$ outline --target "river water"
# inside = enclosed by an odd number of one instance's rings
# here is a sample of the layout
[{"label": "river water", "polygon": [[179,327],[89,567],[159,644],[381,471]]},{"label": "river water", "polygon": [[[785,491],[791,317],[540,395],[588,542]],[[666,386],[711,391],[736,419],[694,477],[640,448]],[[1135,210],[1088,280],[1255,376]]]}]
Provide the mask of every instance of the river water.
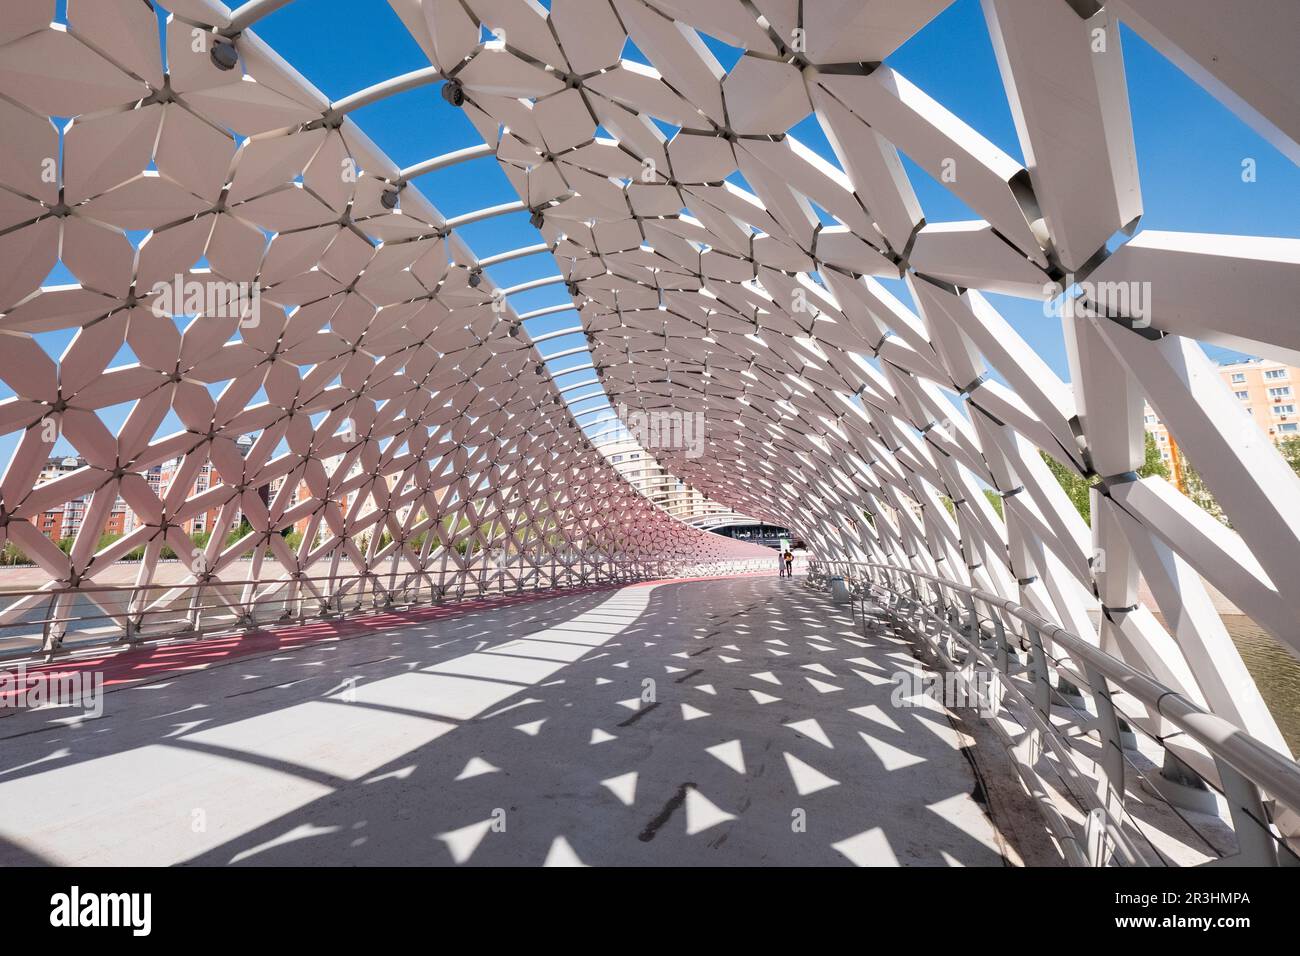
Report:
[{"label": "river water", "polygon": [[1245,615],[1224,615],[1222,618],[1248,669],[1294,755],[1300,757],[1300,662],[1279,644],[1266,632]]}]

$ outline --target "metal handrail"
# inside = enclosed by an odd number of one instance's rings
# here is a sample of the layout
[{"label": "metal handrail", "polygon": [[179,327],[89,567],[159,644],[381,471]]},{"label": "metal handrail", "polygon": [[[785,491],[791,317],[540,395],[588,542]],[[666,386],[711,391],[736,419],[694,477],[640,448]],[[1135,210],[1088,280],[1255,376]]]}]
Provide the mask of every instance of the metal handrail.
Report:
[{"label": "metal handrail", "polygon": [[[1098,703],[1098,719],[1107,718],[1118,750],[1117,714],[1108,682],[1168,721],[1207,751],[1218,769],[1244,857],[1250,849],[1251,862],[1277,862],[1276,856],[1270,857],[1241,827],[1252,824],[1267,829],[1260,791],[1292,810],[1300,813],[1300,764],[1261,742],[1231,722],[1196,705],[1177,692],[1039,614],[996,594],[914,569],[880,562],[812,561],[809,577],[814,586],[826,580],[826,571],[852,578],[855,569],[863,571],[864,580],[914,607],[942,625],[947,637],[958,639],[984,663],[1012,678],[1004,659],[1001,665],[984,653],[980,605],[1001,616],[987,619],[995,627],[1002,656],[1007,649],[1005,629],[1011,618],[1023,624],[1032,650],[1065,672],[1065,668],[1044,651],[1046,642],[1065,651],[1086,673],[1069,672],[1069,677],[1089,687]],[[948,611],[957,606],[944,603],[944,592],[961,596],[968,619],[965,633],[948,621]],[[930,584],[937,593],[934,608],[927,604],[920,583]],[[900,591],[891,576],[905,576],[911,593]],[[1122,766],[1117,780],[1110,783],[1123,796]],[[1035,677],[1049,692],[1045,670]],[[1284,840],[1269,831],[1270,847]],[[1039,711],[1048,699],[1045,694],[1039,700]],[[1277,848],[1289,853],[1284,844]]]},{"label": "metal handrail", "polygon": [[[696,561],[680,557],[630,560],[595,552],[547,551],[541,560],[525,564],[518,552],[499,565],[489,562],[466,568],[378,569],[356,574],[314,575],[296,571],[269,578],[225,580],[212,576],[196,581],[169,584],[54,586],[0,593],[0,600],[10,607],[27,597],[48,600],[43,617],[0,625],[0,641],[14,641],[16,646],[0,650],[0,659],[18,659],[36,654],[51,659],[58,653],[107,644],[133,644],[182,637],[186,639],[259,627],[259,611],[270,605],[283,611],[276,620],[340,619],[363,610],[368,600],[372,609],[421,606],[494,594],[566,590],[595,584],[644,581],[712,574],[742,574],[771,568],[766,558]],[[70,624],[94,627],[117,625],[111,634],[97,634],[65,644]],[[204,589],[242,590],[246,596],[204,601]],[[78,597],[89,597],[94,607],[71,611],[64,605]],[[168,624],[183,623],[181,628],[145,631],[148,618]],[[25,633],[5,636],[4,632],[19,629]],[[215,623],[212,612],[222,612]]]}]

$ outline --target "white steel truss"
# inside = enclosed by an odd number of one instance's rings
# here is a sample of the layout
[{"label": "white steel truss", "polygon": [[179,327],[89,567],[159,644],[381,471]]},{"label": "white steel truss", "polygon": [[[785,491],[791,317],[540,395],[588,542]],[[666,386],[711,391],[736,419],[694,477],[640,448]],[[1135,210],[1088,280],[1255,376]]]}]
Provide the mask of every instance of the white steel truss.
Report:
[{"label": "white steel truss", "polygon": [[[1215,376],[1198,340],[1292,362],[1297,356],[1300,240],[1138,231],[1142,203],[1118,25],[1123,19],[1293,160],[1300,159],[1300,8],[1287,0],[1264,0],[1244,19],[1216,0],[983,0],[983,9],[1026,161],[1023,166],[882,61],[947,7],[951,0],[719,0],[705,4],[665,0],[554,0],[548,10],[525,0],[389,0],[495,154],[553,251],[592,342],[593,364],[612,401],[637,410],[692,409],[707,415],[703,456],[665,450],[661,463],[718,502],[797,532],[826,558],[900,564],[1013,599],[1102,647],[1283,752],[1290,753],[1207,595],[1206,580],[1299,655],[1300,481]],[[1157,477],[1144,477],[1143,399],[1157,409],[1232,521],[1230,531]],[[985,293],[1070,301],[1063,325],[1072,382],[1062,382],[991,304]],[[899,157],[904,152],[983,218],[970,222],[928,223]],[[1091,527],[1081,518],[1038,452],[1093,479]],[[821,157],[788,131],[814,115],[839,163]],[[1170,748],[1211,780],[1215,769],[1201,750],[1172,741]],[[743,52],[724,70],[701,33]],[[1151,290],[1146,306],[1107,294],[1141,284]],[[915,312],[877,280],[905,279]],[[1170,728],[1150,712],[1143,727],[1163,738]],[[1138,602],[1139,574],[1147,579],[1156,607]],[[623,57],[630,42],[652,65]],[[983,491],[1001,497],[1003,521]]]},{"label": "white steel truss", "polygon": [[[406,179],[485,153],[468,149],[401,172],[351,121],[251,33],[238,34],[230,61],[220,60],[222,7],[202,2],[170,3],[164,63],[154,8],[140,0],[71,3],[67,25],[52,24],[55,4],[4,1],[0,48],[0,378],[15,394],[1,404],[4,432],[22,436],[3,476],[0,530],[49,576],[50,617],[65,618],[78,594],[124,625],[131,610],[93,590],[104,568],[141,547],[137,602],[167,606],[177,594],[153,587],[165,547],[191,568],[175,585],[281,582],[326,605],[367,577],[393,591],[435,575],[468,575],[491,554],[510,586],[547,583],[556,560],[600,557],[624,571],[640,562],[743,557],[766,553],[682,526],[630,489],[577,429],[535,348],[518,336],[519,317],[454,229],[507,210],[495,206],[448,221]],[[44,536],[30,519],[73,498],[86,501],[85,516],[67,554]],[[166,291],[239,283],[257,291],[260,305],[220,309],[235,297],[154,308]],[[60,435],[85,465],[39,485],[37,477]],[[104,520],[121,497],[140,523],[108,547],[98,547]],[[196,515],[215,514],[207,545],[197,549],[181,529]],[[0,624],[12,623],[47,600],[34,594],[7,603]],[[168,488],[151,487],[143,473],[165,461],[178,461]],[[57,360],[46,353],[42,337],[67,330],[71,339]],[[213,587],[211,595],[236,611],[254,595]],[[126,402],[131,406],[115,435],[98,413]],[[60,261],[78,284],[41,285]],[[305,530],[295,550],[280,533],[296,525]],[[400,206],[385,197],[400,184]],[[127,233],[148,232],[135,247]]]},{"label": "white steel truss", "polygon": [[[653,558],[755,554],[673,521],[636,496],[585,439],[518,324],[451,223],[408,180],[430,170],[492,152],[519,197],[459,220],[529,209],[588,334],[593,369],[612,401],[640,411],[687,410],[705,415],[704,454],[658,453],[666,469],[735,511],[790,528],[827,559],[900,565],[1016,600],[1285,753],[1286,747],[1207,594],[1207,580],[1294,653],[1300,654],[1300,481],[1218,382],[1200,341],[1293,362],[1299,358],[1300,240],[1139,231],[1142,205],[1118,27],[1122,19],[1291,158],[1300,162],[1300,8],[1291,0],[1256,0],[1248,18],[1220,0],[987,0],[982,5],[1026,161],[1023,166],[882,61],[948,6],[949,0],[477,0],[389,0],[432,65],[332,105],[248,28],[283,2],[249,2],[237,16],[215,0],[170,0],[164,73],[153,10],[144,0],[71,0],[67,26],[51,25],[55,0],[2,0],[0,49],[0,375],[15,395],[0,404],[0,429],[23,435],[3,477],[0,528],[63,587],[82,587],[128,550],[145,545],[139,581],[150,582],[163,546],[189,550],[180,523],[215,506],[221,515],[194,579],[261,572],[233,563],[250,545],[269,546],[288,581],[325,555],[359,573],[390,565],[409,575],[471,560],[465,541],[527,552],[539,543]],[[476,127],[486,147],[401,170],[379,152],[348,115],[355,106],[435,81]],[[175,276],[255,283],[268,305],[255,326],[233,316],[158,317],[150,290]],[[1158,477],[1141,478],[1144,399],[1157,410],[1232,521],[1220,525]],[[1072,381],[1061,381],[983,294],[1052,299],[1054,286],[1072,296],[1064,328]],[[927,223],[899,151],[942,180],[980,220]],[[30,523],[44,507],[89,494],[84,528],[65,555]],[[34,489],[50,447],[50,419],[88,464]],[[119,494],[145,519],[141,527],[97,552],[98,526]],[[1097,483],[1086,524],[1038,453]],[[170,492],[156,495],[139,472],[177,455],[183,463]],[[789,130],[814,115],[838,162],[804,147]],[[1142,310],[1088,291],[1150,286]],[[262,500],[256,489],[283,477],[310,494]],[[744,52],[728,71],[707,48],[701,32]],[[76,329],[59,361],[48,357],[37,336]],[[133,407],[116,435],[97,413],[128,401]],[[312,531],[293,552],[278,532],[306,518]],[[209,461],[219,480],[190,498],[191,478]],[[1190,744],[1177,752],[1207,778],[1215,768]],[[246,541],[222,544],[238,513],[252,522]],[[80,284],[41,286],[59,261]],[[915,312],[879,279],[905,279]],[[629,40],[653,65],[623,58]],[[1160,715],[1147,713],[1147,730],[1164,737]],[[1157,606],[1138,602],[1140,574]],[[235,440],[258,435],[245,456]]]}]

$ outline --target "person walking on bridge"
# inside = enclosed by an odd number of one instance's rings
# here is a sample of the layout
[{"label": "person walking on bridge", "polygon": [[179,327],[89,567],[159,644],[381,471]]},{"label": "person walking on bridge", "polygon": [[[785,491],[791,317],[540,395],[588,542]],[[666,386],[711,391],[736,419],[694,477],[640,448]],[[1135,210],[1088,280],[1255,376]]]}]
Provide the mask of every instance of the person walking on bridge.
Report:
[{"label": "person walking on bridge", "polygon": [[782,557],[782,561],[784,568],[784,576],[793,577],[793,568],[794,556],[792,551],[787,547]]}]

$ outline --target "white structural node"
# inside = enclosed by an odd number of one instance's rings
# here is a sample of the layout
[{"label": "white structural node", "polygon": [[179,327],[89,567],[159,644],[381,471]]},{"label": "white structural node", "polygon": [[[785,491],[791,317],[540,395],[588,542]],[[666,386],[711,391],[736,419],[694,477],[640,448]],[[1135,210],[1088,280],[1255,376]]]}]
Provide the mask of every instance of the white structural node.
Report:
[{"label": "white structural node", "polygon": [[[256,37],[256,21],[285,2],[251,2],[235,13],[214,0],[171,0],[162,58],[154,10],[142,0],[70,0],[67,25],[51,24],[55,0],[0,0],[0,377],[14,395],[0,403],[0,431],[21,435],[0,487],[0,531],[48,573],[60,601],[89,600],[100,571],[143,545],[138,585],[152,582],[163,550],[192,551],[182,523],[215,507],[220,513],[189,583],[278,580],[328,604],[338,587],[392,588],[434,572],[472,573],[487,548],[504,551],[513,583],[538,581],[557,550],[654,565],[769,554],[685,526],[637,495],[591,445],[457,226],[517,210],[529,211],[588,334],[592,368],[612,402],[634,410],[702,413],[703,454],[668,448],[654,453],[665,470],[734,512],[789,528],[823,560],[904,569],[1002,598],[1060,627],[1279,753],[1290,754],[1211,601],[1210,586],[1300,656],[1300,481],[1221,383],[1199,342],[1300,362],[1300,240],[1145,231],[1119,28],[1123,20],[1291,159],[1300,160],[1300,13],[1295,0],[1255,0],[1247,17],[1225,0],[982,0],[1025,161],[1024,167],[883,61],[950,4],[934,0],[389,0],[432,65],[333,105]],[[354,107],[431,82],[471,120],[486,144],[402,170],[382,155],[348,115]],[[411,181],[412,177],[492,154],[519,197],[448,222]],[[1231,522],[1217,522],[1159,477],[1142,477],[1144,399],[1159,413]],[[1063,301],[1070,382],[1058,378],[984,294]],[[261,293],[260,317],[185,304],[160,317],[155,300],[174,278],[247,284]],[[1125,716],[1217,787],[1219,758],[1138,699]],[[899,153],[954,192],[980,220],[927,223]],[[66,555],[30,522],[47,506],[89,494],[86,520]],[[1095,483],[1085,523],[1039,453]],[[99,551],[101,521],[120,495],[144,522]],[[83,468],[33,487],[59,435],[87,461]],[[177,455],[183,462],[169,493],[155,494],[140,472]],[[1045,649],[1082,687],[1092,664],[1047,638]],[[812,115],[833,149],[834,163],[789,133]],[[1293,838],[1300,820],[1263,793],[1267,825]],[[744,52],[725,70],[700,34]],[[131,410],[114,434],[99,413],[128,402]],[[212,486],[191,497],[192,478],[210,461]],[[37,595],[12,603],[1,624],[39,605]],[[77,284],[41,286],[60,262]],[[879,280],[904,279],[915,310]],[[279,532],[307,520],[296,551]],[[70,331],[58,360],[43,342]],[[238,515],[252,530],[227,544]],[[623,57],[630,41],[651,65]],[[258,490],[288,477],[268,502]]]}]

